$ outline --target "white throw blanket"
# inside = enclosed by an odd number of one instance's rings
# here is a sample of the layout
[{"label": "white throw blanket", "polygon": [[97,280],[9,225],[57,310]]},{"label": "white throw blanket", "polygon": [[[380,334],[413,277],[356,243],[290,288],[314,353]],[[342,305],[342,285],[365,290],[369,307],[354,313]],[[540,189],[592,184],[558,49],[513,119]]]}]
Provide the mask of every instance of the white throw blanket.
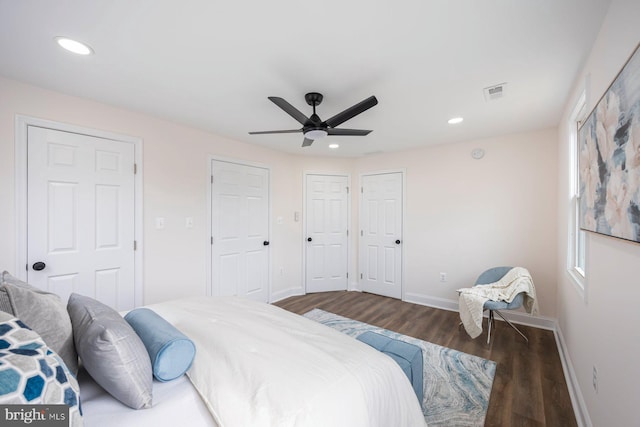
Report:
[{"label": "white throw blanket", "polygon": [[459,289],[459,310],[461,320],[468,334],[474,339],[482,333],[483,307],[486,301],[490,300],[495,301],[503,301],[510,303],[519,293],[524,292],[524,306],[527,312],[534,315],[537,313],[538,309],[534,285],[530,274],[527,269],[520,267],[515,267],[508,271],[503,278],[496,282],[484,285],[477,285],[471,288],[467,288]]}]

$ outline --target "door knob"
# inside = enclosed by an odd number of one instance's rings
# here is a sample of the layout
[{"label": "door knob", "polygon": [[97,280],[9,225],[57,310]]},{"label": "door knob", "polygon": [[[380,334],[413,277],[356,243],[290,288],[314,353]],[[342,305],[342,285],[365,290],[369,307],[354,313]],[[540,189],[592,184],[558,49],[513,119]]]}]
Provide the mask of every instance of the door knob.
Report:
[{"label": "door knob", "polygon": [[400,244],[402,242],[400,240],[396,240],[395,242],[396,244]]},{"label": "door knob", "polygon": [[264,246],[268,246],[270,242],[268,241],[263,241],[263,244]]},{"label": "door knob", "polygon": [[43,270],[46,266],[47,265],[43,262],[37,262],[32,265],[33,270],[38,271],[39,271]]},{"label": "door knob", "polygon": [[307,239],[308,242],[311,242],[312,240],[311,236],[310,238],[309,236]]}]

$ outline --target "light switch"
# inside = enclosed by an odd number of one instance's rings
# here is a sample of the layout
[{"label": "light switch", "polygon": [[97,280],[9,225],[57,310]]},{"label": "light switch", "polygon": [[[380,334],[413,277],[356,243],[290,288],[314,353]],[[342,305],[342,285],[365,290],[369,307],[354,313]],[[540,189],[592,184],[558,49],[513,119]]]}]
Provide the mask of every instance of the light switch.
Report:
[{"label": "light switch", "polygon": [[164,229],[165,225],[165,218],[163,217],[156,217],[155,224],[156,222],[156,229]]},{"label": "light switch", "polygon": [[300,220],[300,212],[296,211],[295,213],[294,211],[294,220],[295,222],[299,222]]},{"label": "light switch", "polygon": [[185,224],[186,228],[193,228],[194,224],[193,218],[191,217],[186,217],[185,220]]}]

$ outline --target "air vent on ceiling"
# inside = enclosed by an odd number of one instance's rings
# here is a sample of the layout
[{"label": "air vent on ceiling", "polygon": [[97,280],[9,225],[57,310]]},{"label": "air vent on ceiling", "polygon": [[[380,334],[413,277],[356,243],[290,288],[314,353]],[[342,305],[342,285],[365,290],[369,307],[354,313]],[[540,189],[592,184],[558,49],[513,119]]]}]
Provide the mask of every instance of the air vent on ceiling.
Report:
[{"label": "air vent on ceiling", "polygon": [[484,91],[484,97],[487,102],[499,99],[505,96],[506,92],[506,88],[507,82],[499,84],[484,88],[483,93]]}]

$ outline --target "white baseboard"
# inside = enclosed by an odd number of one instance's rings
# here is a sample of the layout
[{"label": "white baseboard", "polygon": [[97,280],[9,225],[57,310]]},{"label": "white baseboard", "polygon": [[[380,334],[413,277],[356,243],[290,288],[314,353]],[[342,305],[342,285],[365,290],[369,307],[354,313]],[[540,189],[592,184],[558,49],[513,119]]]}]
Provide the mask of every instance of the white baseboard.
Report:
[{"label": "white baseboard", "polygon": [[274,303],[290,297],[295,296],[304,295],[305,293],[304,289],[300,287],[291,288],[279,291],[271,294],[270,303]]},{"label": "white baseboard", "polygon": [[404,296],[403,301],[413,303],[430,307],[442,309],[452,311],[458,311],[458,305],[457,301],[437,297],[433,297],[421,294],[413,293],[405,293]]},{"label": "white baseboard", "polygon": [[[511,322],[518,324],[540,328],[554,331],[556,328],[556,320],[543,316],[532,316],[526,313],[510,310],[501,310],[500,312]],[[458,301],[436,297],[427,296],[422,294],[410,293],[404,294],[404,301],[441,309],[458,312],[459,308]],[[497,315],[496,320],[501,320]]]},{"label": "white baseboard", "polygon": [[559,326],[557,326],[554,333],[568,389],[577,423],[579,427],[593,427],[577,378],[577,377],[573,368],[562,332]]}]

